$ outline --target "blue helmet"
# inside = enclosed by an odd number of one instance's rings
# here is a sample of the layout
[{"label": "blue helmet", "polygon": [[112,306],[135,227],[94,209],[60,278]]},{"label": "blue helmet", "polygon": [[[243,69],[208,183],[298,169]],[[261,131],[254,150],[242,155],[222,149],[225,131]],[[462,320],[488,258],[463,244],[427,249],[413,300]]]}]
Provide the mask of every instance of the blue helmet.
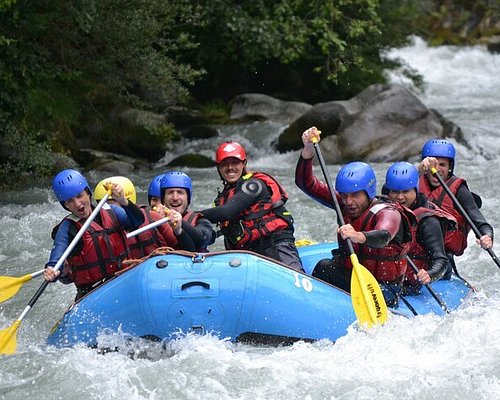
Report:
[{"label": "blue helmet", "polygon": [[52,188],[58,200],[62,203],[80,194],[83,190],[87,190],[90,196],[92,193],[89,186],[87,181],[83,175],[79,172],[73,169],[67,169],[58,173],[54,178],[52,182]]},{"label": "blue helmet", "polygon": [[154,197],[161,198],[161,191],[160,187],[161,181],[164,175],[165,174],[161,174],[156,176],[151,180],[148,190],[148,202],[150,202],[151,198]]},{"label": "blue helmet", "polygon": [[454,145],[450,142],[446,140],[440,139],[434,139],[427,141],[424,145],[422,149],[422,160],[426,157],[442,157],[449,158],[453,160],[455,159],[455,155],[456,153]]},{"label": "blue helmet", "polygon": [[419,178],[419,175],[416,167],[408,162],[396,162],[389,167],[386,173],[386,178],[384,186],[389,190],[400,191],[413,189],[417,190]]},{"label": "blue helmet", "polygon": [[165,173],[162,178],[160,184],[161,197],[163,197],[164,190],[171,188],[182,188],[187,191],[188,199],[188,205],[190,204],[192,195],[192,183],[190,177],[186,174],[182,172],[178,171],[170,171]]},{"label": "blue helmet", "polygon": [[362,190],[366,192],[369,199],[373,199],[376,194],[376,178],[373,169],[367,164],[363,162],[351,162],[342,167],[338,174],[337,174],[335,187],[338,193],[350,193]]}]

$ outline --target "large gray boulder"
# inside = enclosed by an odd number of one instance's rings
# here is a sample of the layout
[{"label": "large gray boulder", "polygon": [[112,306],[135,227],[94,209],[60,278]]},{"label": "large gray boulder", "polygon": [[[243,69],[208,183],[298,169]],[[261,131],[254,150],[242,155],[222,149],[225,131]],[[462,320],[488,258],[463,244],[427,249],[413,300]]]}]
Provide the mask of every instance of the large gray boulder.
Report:
[{"label": "large gray boulder", "polygon": [[315,126],[322,131],[322,151],[327,162],[332,163],[342,163],[355,160],[363,160],[369,162],[388,162],[412,159],[418,156],[424,143],[431,138],[451,138],[467,146],[460,128],[435,111],[426,107],[412,92],[400,85],[393,84],[387,85],[377,84],[369,87],[353,98],[347,101],[335,101],[316,104],[307,112],[292,123],[279,138],[277,146],[281,152],[302,148],[301,135],[306,128]]}]

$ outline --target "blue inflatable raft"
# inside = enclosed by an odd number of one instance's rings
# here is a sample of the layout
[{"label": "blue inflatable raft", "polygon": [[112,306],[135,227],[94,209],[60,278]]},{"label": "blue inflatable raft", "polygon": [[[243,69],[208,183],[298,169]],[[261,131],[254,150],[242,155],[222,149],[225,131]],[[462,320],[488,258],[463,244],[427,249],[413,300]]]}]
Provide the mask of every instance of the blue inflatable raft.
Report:
[{"label": "blue inflatable raft", "polygon": [[[48,338],[48,344],[63,347],[85,344],[98,347],[99,334],[120,332],[129,336],[163,340],[172,339],[185,332],[208,333],[235,341],[272,344],[306,340],[328,339],[334,341],[346,334],[349,327],[356,319],[349,294],[337,288],[310,276],[315,265],[322,258],[331,257],[331,251],[337,244],[325,243],[298,247],[307,274],[300,273],[255,253],[231,251],[218,253],[194,254],[171,252],[151,257],[111,279],[72,305],[52,330]],[[432,286],[451,310],[457,309],[472,289],[457,277],[447,281],[434,282]],[[430,313],[444,314],[437,302],[423,288],[422,295],[407,297],[396,311],[407,316]]]}]

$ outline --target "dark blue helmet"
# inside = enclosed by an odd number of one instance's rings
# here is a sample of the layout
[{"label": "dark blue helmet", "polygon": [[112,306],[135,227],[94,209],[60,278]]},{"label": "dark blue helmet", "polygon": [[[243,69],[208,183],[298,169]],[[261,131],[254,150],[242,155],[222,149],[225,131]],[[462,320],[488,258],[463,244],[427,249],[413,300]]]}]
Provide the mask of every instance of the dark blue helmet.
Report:
[{"label": "dark blue helmet", "polygon": [[182,188],[187,191],[188,199],[188,205],[190,204],[192,195],[192,183],[190,177],[186,174],[182,172],[178,171],[171,171],[164,174],[162,179],[160,183],[161,197],[163,197],[164,190],[171,188]]},{"label": "dark blue helmet", "polygon": [[161,174],[156,176],[152,179],[148,188],[148,203],[150,203],[152,197],[162,198],[161,197],[161,191],[160,187],[161,181],[164,175],[165,174]]},{"label": "dark blue helmet", "polygon": [[73,169],[67,169],[58,173],[53,179],[52,184],[52,188],[58,200],[62,203],[76,196],[86,189],[90,196],[92,193],[89,186],[87,181],[83,175],[79,172]]},{"label": "dark blue helmet", "polygon": [[442,139],[434,139],[427,141],[424,145],[422,149],[422,160],[426,157],[443,157],[453,159],[454,161],[456,153],[454,145],[450,142],[446,140]]},{"label": "dark blue helmet", "polygon": [[376,194],[376,178],[373,169],[367,164],[363,162],[351,162],[342,167],[338,174],[337,174],[335,187],[337,192],[342,193],[350,193],[362,190],[365,191],[369,199],[373,199]]},{"label": "dark blue helmet", "polygon": [[419,175],[416,167],[408,162],[396,162],[389,167],[386,174],[386,178],[384,186],[389,190],[398,191],[408,190],[413,189],[417,190],[419,178]]}]

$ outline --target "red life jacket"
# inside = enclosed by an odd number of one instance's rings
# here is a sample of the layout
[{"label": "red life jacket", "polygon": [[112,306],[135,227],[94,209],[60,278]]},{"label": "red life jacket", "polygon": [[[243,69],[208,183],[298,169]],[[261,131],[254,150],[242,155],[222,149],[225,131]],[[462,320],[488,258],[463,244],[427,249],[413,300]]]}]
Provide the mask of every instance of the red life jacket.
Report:
[{"label": "red life jacket", "polygon": [[240,249],[244,248],[246,244],[257,241],[262,238],[268,236],[274,232],[288,228],[293,222],[291,215],[284,207],[284,205],[288,199],[288,195],[279,183],[271,176],[261,172],[253,172],[245,174],[235,187],[223,191],[215,200],[215,205],[219,206],[224,204],[231,199],[234,195],[241,187],[245,181],[251,178],[256,178],[264,182],[271,191],[271,197],[268,201],[260,200],[253,204],[239,215],[237,220],[229,221],[225,221],[220,224],[222,232],[225,238],[226,249]]},{"label": "red life jacket", "polygon": [[[196,227],[197,222],[201,215],[201,213],[188,210],[183,216],[183,221],[187,222],[190,226]],[[196,251],[199,252],[205,252],[203,253],[209,252],[208,248],[197,248]]]},{"label": "red life jacket", "polygon": [[[115,272],[122,268],[122,261],[128,257],[128,251],[126,243],[126,234],[113,211],[105,205],[99,212],[102,222],[100,226],[94,219],[82,237],[83,247],[79,254],[70,256],[66,259],[73,280],[76,286],[88,286],[113,276]],[[73,222],[79,231],[86,219],[78,219],[72,214],[64,218]]]},{"label": "red life jacket", "polygon": [[[425,218],[431,216],[435,217],[439,219],[442,227],[447,227],[449,226],[456,227],[456,219],[450,214],[431,202],[427,202],[427,207],[419,207],[411,211],[417,216],[418,223]],[[412,235],[414,238],[408,254],[411,258],[418,269],[428,270],[429,264],[428,255],[425,249],[417,240],[417,236],[418,224],[413,226],[412,227]],[[416,284],[418,282],[416,278],[415,274],[411,268],[408,268],[406,272],[406,277],[412,284]],[[443,232],[443,236],[447,230],[446,228]]]},{"label": "red life jacket", "polygon": [[[154,250],[160,247],[168,246],[172,246],[173,243],[178,243],[172,231],[168,237],[165,237],[165,229],[157,228],[150,229],[134,237],[126,240],[129,248],[130,258],[135,259],[139,259],[148,255]],[[150,212],[146,206],[141,206],[140,208],[144,216],[144,223],[139,227],[143,227],[162,218],[157,212]]]},{"label": "red life jacket", "polygon": [[[380,197],[373,201],[369,208],[359,217],[352,221],[348,221],[348,216],[345,223],[350,223],[356,231],[369,231],[374,229],[376,224],[376,214],[382,210],[388,208],[396,209],[401,214],[403,227],[404,229],[402,242],[398,243],[393,239],[388,245],[381,249],[372,248],[363,244],[353,243],[353,248],[359,259],[360,263],[372,273],[378,282],[393,282],[401,280],[407,269],[407,263],[406,256],[410,248],[412,241],[412,232],[411,227],[416,224],[416,217],[410,210],[396,202]],[[353,268],[347,255],[343,255],[344,258],[343,263],[347,268]],[[338,235],[339,243],[345,241]]]},{"label": "red life jacket", "polygon": [[190,225],[194,227],[196,226],[196,223],[198,219],[201,215],[200,213],[191,211],[192,210],[188,210],[183,216],[183,220],[187,222]]},{"label": "red life jacket", "polygon": [[[425,176],[420,176],[419,183],[419,191],[425,194],[428,199],[432,200],[433,203],[440,207],[445,211],[449,213],[456,219],[457,225],[457,229],[450,229],[445,234],[445,247],[447,251],[458,256],[462,255],[467,246],[467,237],[470,230],[470,227],[460,212],[460,211],[455,208],[453,201],[440,184],[437,188],[432,188]],[[455,195],[460,185],[465,184],[466,186],[466,181],[453,175],[446,182],[451,192]]]}]

